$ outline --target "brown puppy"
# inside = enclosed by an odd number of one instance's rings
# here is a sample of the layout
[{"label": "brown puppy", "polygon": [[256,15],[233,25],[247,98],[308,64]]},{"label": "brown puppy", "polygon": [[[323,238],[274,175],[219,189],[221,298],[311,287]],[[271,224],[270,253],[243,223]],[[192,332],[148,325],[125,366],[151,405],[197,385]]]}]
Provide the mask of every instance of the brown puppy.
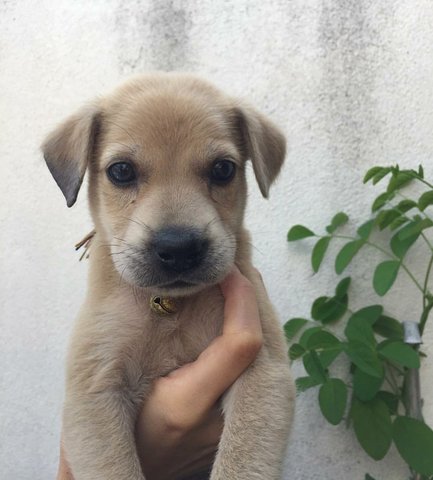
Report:
[{"label": "brown puppy", "polygon": [[[222,330],[223,299],[217,284],[227,275],[234,263],[254,284],[247,233],[242,225],[246,198],[245,163],[250,158],[262,193],[266,198],[270,186],[279,172],[285,156],[285,140],[279,130],[258,112],[233,100],[207,83],[189,75],[156,74],[133,78],[110,95],[84,108],[68,119],[51,134],[43,145],[44,157],[69,206],[74,205],[86,168],[89,173],[89,203],[96,231],[91,253],[88,295],[76,324],[68,358],[66,398],[64,412],[64,438],[69,461],[76,480],[144,480],[134,442],[134,426],[138,412],[153,380],[196,358]],[[275,480],[279,478],[292,413],[294,392],[288,366],[285,341],[270,302],[258,290],[258,301],[265,342],[256,360],[225,394],[222,403],[224,427],[211,475],[212,480]],[[149,299],[156,295],[176,301],[176,312],[162,317],[150,307]]]}]

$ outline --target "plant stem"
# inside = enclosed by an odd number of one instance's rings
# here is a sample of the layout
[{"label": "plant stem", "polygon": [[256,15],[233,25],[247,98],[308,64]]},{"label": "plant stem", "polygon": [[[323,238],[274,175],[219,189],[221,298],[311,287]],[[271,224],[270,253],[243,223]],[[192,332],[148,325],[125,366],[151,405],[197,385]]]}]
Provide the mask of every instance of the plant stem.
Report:
[{"label": "plant stem", "polygon": [[[423,310],[426,305],[426,298],[428,282],[428,276],[430,272],[431,264],[433,260],[432,256],[429,266],[427,270],[427,276],[424,284],[423,293]],[[424,240],[431,251],[433,252],[433,246],[426,235],[421,230],[420,234]],[[386,202],[391,207],[400,212],[405,219],[409,221],[411,220],[406,214],[399,209],[392,205],[390,201]],[[397,194],[402,198],[408,200],[413,200],[398,191]],[[433,221],[424,211],[420,211],[425,217]],[[406,270],[409,275],[411,274]]]},{"label": "plant stem", "polygon": [[395,387],[395,393],[398,395],[400,391],[400,389],[398,385],[398,383],[395,377],[394,373],[392,369],[392,366],[390,366],[390,368],[388,370],[389,373],[393,383],[394,383]]},{"label": "plant stem", "polygon": [[[351,240],[358,240],[358,238],[350,236],[344,235],[339,235],[331,234],[331,235],[333,238],[337,238]],[[317,235],[317,236],[322,238],[330,235]]]},{"label": "plant stem", "polygon": [[421,316],[419,324],[419,328],[421,336],[422,336],[429,314],[433,307],[433,298],[429,297],[427,301],[426,307],[424,309]]},{"label": "plant stem", "polygon": [[400,391],[400,390],[397,385],[392,378],[392,377],[385,375],[384,379],[385,379],[391,388],[394,394],[398,396]]},{"label": "plant stem", "polygon": [[430,258],[430,260],[428,264],[425,277],[423,291],[423,309],[425,310],[426,307],[428,302],[427,300],[428,284],[429,278],[431,271],[433,263],[433,253]]},{"label": "plant stem", "polygon": [[[412,280],[419,290],[424,294],[424,290],[423,288],[413,275],[408,268],[403,262],[403,261],[394,255],[393,255],[383,248],[376,244],[367,240],[366,239],[365,243],[370,246],[380,251],[386,255],[394,260],[399,260],[401,266]],[[361,240],[358,238],[350,236],[338,235],[332,235],[332,237],[353,240]]]},{"label": "plant stem", "polygon": [[421,235],[425,241],[432,252],[433,252],[433,246],[432,244],[427,237],[422,231],[421,234]]},{"label": "plant stem", "polygon": [[417,175],[413,174],[409,172],[406,172],[410,175],[408,176],[412,176],[412,178],[416,179],[421,182],[433,189],[433,185],[428,182],[425,180],[421,178]]},{"label": "plant stem", "polygon": [[424,293],[424,291],[422,287],[408,268],[403,262],[402,259],[400,259],[394,255],[390,254],[388,251],[377,245],[369,241],[366,241],[366,245],[367,244],[375,248],[384,253],[391,258],[395,260],[399,260],[401,266],[412,280],[420,291]]},{"label": "plant stem", "polygon": [[421,292],[423,292],[423,288],[421,286],[418,282],[413,275],[405,265],[401,261],[401,267],[405,270],[408,275],[413,281],[417,287]]},{"label": "plant stem", "polygon": [[[419,369],[408,369],[405,376],[403,387],[403,401],[405,408],[406,415],[417,420],[423,421],[422,410],[422,401],[420,395],[420,386]],[[411,480],[422,480],[423,476],[411,468],[410,467],[411,476]]]},{"label": "plant stem", "polygon": [[[419,368],[408,368],[405,372],[402,390],[403,397],[402,398],[406,416],[423,422],[422,408],[422,404]],[[407,345],[410,345],[418,354],[419,344],[413,344],[412,333],[412,327],[416,328],[417,326],[416,322],[406,322],[404,325],[404,340]],[[421,480],[423,477],[410,467],[411,476],[412,480]]]},{"label": "plant stem", "polygon": [[[389,201],[388,200],[387,204],[394,209],[401,213],[404,218],[409,221],[413,220],[410,218],[403,212],[395,206]],[[428,246],[433,253],[433,246],[427,237],[422,231],[421,235]],[[409,200],[413,200],[411,199],[400,192],[397,192],[397,196],[398,195],[404,199]],[[426,218],[432,221],[433,221],[433,219],[428,216],[425,212],[418,209],[421,214]]]}]

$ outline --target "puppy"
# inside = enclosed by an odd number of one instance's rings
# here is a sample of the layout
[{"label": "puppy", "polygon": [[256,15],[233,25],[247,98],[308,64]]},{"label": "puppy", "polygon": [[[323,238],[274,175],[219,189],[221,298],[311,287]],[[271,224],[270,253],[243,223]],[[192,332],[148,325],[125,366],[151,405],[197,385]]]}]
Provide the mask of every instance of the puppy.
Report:
[{"label": "puppy", "polygon": [[[70,207],[74,204],[86,170],[89,178],[89,202],[96,233],[92,242],[88,293],[74,330],[67,365],[66,397],[63,417],[65,449],[76,480],[144,480],[134,440],[134,427],[137,415],[154,379],[192,361],[221,333],[224,302],[218,285],[235,263],[256,288],[265,342],[255,361],[223,396],[221,403],[224,420],[223,433],[216,452],[210,480],[275,480],[279,478],[293,409],[294,393],[282,331],[271,305],[258,288],[252,269],[248,234],[243,226],[246,197],[245,163],[250,158],[262,195],[267,198],[270,186],[280,171],[285,155],[285,139],[277,127],[255,110],[234,100],[206,82],[189,75],[161,73],[136,77],[108,95],[81,109],[49,135],[42,148],[47,165]],[[168,315],[161,299],[177,306]]]}]

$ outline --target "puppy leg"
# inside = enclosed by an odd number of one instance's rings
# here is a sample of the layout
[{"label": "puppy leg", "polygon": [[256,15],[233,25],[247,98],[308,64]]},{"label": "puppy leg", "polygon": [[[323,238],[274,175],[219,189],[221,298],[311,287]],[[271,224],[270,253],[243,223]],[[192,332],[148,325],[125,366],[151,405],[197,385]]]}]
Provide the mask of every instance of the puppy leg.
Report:
[{"label": "puppy leg", "polygon": [[294,387],[287,364],[279,364],[271,363],[264,347],[254,363],[235,383],[225,397],[223,402],[225,425],[210,480],[275,480],[280,479],[283,459],[288,435],[293,413],[294,399]]},{"label": "puppy leg", "polygon": [[137,409],[137,405],[120,392],[106,392],[75,395],[70,392],[65,405],[64,418],[65,449],[75,480],[144,480],[135,444],[134,429]]}]

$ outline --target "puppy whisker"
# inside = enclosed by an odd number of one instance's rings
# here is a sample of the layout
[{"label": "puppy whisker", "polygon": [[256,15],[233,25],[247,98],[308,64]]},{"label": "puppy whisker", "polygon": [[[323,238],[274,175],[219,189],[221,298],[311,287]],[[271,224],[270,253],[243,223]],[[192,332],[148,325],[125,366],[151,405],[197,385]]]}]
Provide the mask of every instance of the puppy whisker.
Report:
[{"label": "puppy whisker", "polygon": [[135,223],[140,226],[143,227],[146,231],[153,232],[153,230],[150,226],[139,220],[134,219],[129,217],[122,217],[125,219],[131,222]]},{"label": "puppy whisker", "polygon": [[132,248],[136,248],[135,247],[134,245],[119,237],[113,237],[114,239],[127,245]]},{"label": "puppy whisker", "polygon": [[119,282],[119,288],[123,280],[123,276],[127,268],[127,265],[125,265],[120,275]]},{"label": "puppy whisker", "polygon": [[216,216],[214,218],[209,221],[206,225],[205,230],[204,228],[205,232],[207,232],[210,227],[214,224],[218,222],[219,222],[219,218],[220,217]]}]

